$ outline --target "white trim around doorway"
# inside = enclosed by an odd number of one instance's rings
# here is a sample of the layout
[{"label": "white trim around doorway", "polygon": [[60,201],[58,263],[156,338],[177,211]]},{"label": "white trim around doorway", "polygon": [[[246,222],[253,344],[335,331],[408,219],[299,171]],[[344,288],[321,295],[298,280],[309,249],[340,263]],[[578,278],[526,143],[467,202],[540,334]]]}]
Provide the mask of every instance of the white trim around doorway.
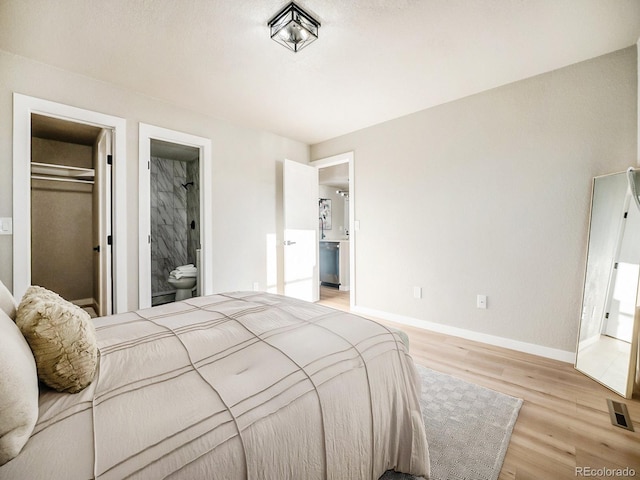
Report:
[{"label": "white trim around doorway", "polygon": [[31,114],[34,113],[78,123],[82,123],[114,130],[114,187],[112,235],[113,239],[113,313],[128,312],[127,238],[126,167],[126,120],[121,118],[25,95],[13,93],[13,228],[13,296],[20,300],[31,283],[31,178],[30,174],[31,154]]},{"label": "white trim around doorway", "polygon": [[355,177],[354,152],[350,151],[344,153],[324,158],[309,162],[310,165],[319,169],[345,163],[349,163],[349,244],[350,256],[349,260],[350,276],[350,308],[356,307],[356,255],[357,227],[359,222],[355,218],[355,205],[356,201],[355,190]]},{"label": "white trim around doorway", "polygon": [[212,220],[213,202],[213,195],[211,189],[206,186],[211,184],[212,174],[212,143],[210,139],[147,124],[139,123],[139,130],[139,304],[139,308],[147,308],[151,306],[152,299],[151,278],[151,253],[150,236],[151,232],[150,209],[150,151],[152,139],[199,148],[200,188],[200,207],[201,267],[198,273],[199,290],[202,295],[209,295],[214,293],[212,260],[213,256]]}]

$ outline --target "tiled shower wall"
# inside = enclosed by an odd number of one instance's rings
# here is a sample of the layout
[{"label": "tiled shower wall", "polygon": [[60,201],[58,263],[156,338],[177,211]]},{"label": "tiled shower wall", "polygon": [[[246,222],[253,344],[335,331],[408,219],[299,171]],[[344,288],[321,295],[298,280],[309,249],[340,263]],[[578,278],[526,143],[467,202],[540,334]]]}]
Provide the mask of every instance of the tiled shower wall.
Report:
[{"label": "tiled shower wall", "polygon": [[[178,266],[190,263],[196,263],[195,251],[199,245],[199,174],[198,161],[185,162],[157,157],[151,157],[150,169],[151,191],[151,241],[152,296],[164,294],[174,290],[167,281],[170,272]],[[191,227],[191,220],[195,220],[196,233]],[[194,182],[185,189],[184,184]],[[191,176],[196,172],[196,177]]]},{"label": "tiled shower wall", "polygon": [[196,266],[196,250],[200,248],[200,199],[199,184],[200,186],[199,175],[199,161],[194,161],[186,162],[187,179],[194,182],[194,185],[189,187],[187,191],[187,220],[188,224],[187,235],[187,263],[192,263]]}]

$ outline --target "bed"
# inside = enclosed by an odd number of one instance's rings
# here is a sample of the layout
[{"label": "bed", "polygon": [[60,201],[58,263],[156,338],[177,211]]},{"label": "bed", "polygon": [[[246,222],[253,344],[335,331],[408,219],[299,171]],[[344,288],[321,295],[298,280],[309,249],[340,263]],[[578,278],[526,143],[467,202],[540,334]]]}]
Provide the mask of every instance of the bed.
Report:
[{"label": "bed", "polygon": [[400,333],[367,319],[318,305],[267,293],[237,292],[194,298],[153,308],[93,319],[99,355],[95,376],[87,388],[76,394],[62,393],[40,386],[38,419],[31,435],[17,457],[0,467],[0,479],[157,479],[377,479],[389,469],[428,478],[430,461],[419,403],[420,381]]}]

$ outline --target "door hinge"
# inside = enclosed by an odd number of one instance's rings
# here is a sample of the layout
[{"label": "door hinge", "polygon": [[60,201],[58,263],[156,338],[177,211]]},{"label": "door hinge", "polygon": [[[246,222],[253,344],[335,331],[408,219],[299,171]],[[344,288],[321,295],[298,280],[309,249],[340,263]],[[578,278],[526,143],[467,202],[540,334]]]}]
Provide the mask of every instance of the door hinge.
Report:
[{"label": "door hinge", "polygon": [[148,235],[148,243],[151,244],[151,235]]},{"label": "door hinge", "polygon": [[113,156],[110,154],[108,154],[107,157],[107,163],[108,165],[112,165],[113,163]]},{"label": "door hinge", "polygon": [[609,317],[609,313],[608,311],[605,315],[605,319],[608,319]]},{"label": "door hinge", "polygon": [[614,265],[614,269],[617,269],[618,267],[618,262],[615,262]]},{"label": "door hinge", "polygon": [[625,212],[624,215],[625,220],[626,219],[628,215],[628,212]]},{"label": "door hinge", "polygon": [[109,235],[107,237],[107,243],[110,247],[112,244],[112,237],[113,236]]}]

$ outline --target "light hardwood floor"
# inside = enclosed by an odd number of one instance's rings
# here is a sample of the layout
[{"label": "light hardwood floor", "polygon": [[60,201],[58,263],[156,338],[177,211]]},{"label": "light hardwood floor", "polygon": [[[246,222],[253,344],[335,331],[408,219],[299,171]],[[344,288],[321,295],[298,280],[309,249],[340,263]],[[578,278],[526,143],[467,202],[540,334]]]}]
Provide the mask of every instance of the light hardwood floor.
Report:
[{"label": "light hardwood floor", "polygon": [[[575,370],[573,365],[511,350],[376,319],[381,322],[404,330],[410,337],[410,352],[416,363],[524,400],[500,475],[499,479],[536,480],[545,479],[554,480],[582,478],[575,468],[608,469],[633,469],[636,473],[633,477],[597,476],[592,469],[588,478],[640,478],[640,398],[624,399]],[[626,404],[634,425],[635,433],[611,425],[606,402],[607,397]],[[322,287],[320,303],[341,310],[349,311],[349,294],[334,289]]]}]

